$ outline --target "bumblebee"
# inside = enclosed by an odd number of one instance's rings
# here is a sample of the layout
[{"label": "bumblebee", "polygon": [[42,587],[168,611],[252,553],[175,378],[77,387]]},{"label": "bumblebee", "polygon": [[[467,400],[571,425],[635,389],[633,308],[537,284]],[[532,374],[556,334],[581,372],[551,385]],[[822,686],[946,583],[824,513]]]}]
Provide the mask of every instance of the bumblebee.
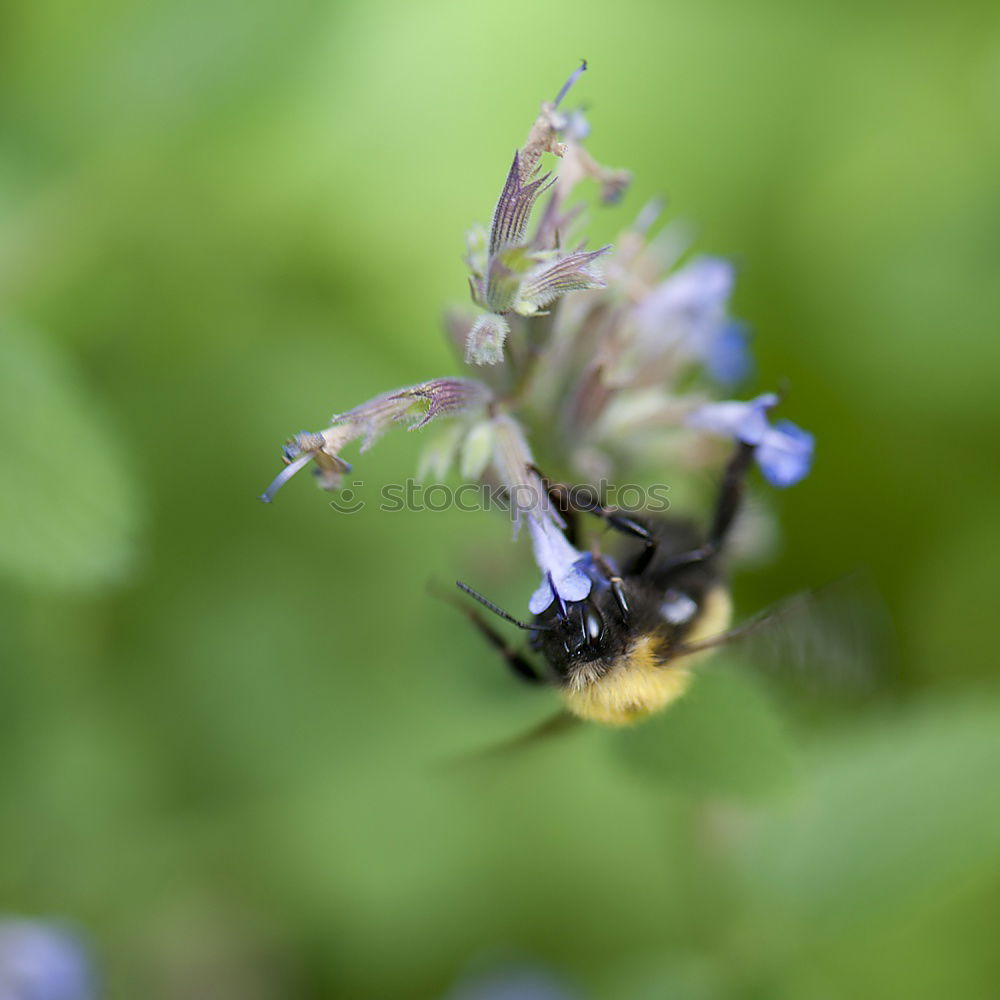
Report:
[{"label": "bumblebee", "polygon": [[539,663],[511,646],[475,609],[462,605],[464,612],[520,679],[533,684],[548,683],[558,688],[569,712],[578,718],[614,726],[627,725],[665,708],[683,694],[691,680],[691,668],[712,649],[747,633],[762,621],[757,618],[730,630],[732,604],[721,564],[726,540],[740,507],[746,476],[753,457],[754,445],[740,444],[726,466],[719,489],[712,520],[707,532],[691,521],[674,517],[643,517],[611,508],[566,487],[546,481],[550,495],[566,521],[569,540],[575,543],[580,512],[595,515],[629,541],[618,568],[614,561],[594,553],[587,558],[593,585],[586,599],[574,602],[555,601],[530,622],[520,621],[460,581],[456,585],[496,615],[529,633],[529,646]]}]

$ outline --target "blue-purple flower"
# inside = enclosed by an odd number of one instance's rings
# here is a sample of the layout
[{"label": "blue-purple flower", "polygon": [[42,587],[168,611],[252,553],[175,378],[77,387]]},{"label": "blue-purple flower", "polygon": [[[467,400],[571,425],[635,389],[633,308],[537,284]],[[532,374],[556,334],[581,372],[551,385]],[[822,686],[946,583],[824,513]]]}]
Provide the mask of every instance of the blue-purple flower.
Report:
[{"label": "blue-purple flower", "polygon": [[542,581],[529,601],[529,610],[534,614],[542,614],[555,600],[563,603],[583,600],[589,594],[592,582],[584,567],[585,556],[569,543],[561,529],[552,517],[539,517],[531,516],[528,522],[536,562],[542,572]]},{"label": "blue-purple flower", "polygon": [[446,1000],[579,1000],[579,995],[551,976],[546,970],[529,968],[513,968],[462,983],[447,995]]},{"label": "blue-purple flower", "polygon": [[728,302],[734,283],[735,269],[731,262],[718,257],[705,256],[696,258],[667,277],[649,292],[634,311],[639,333],[639,345],[642,356],[654,357],[669,353],[684,361],[700,361],[714,378],[725,383],[735,382],[746,375],[750,368],[746,328],[728,316]]},{"label": "blue-purple flower", "polygon": [[705,405],[691,413],[687,419],[688,426],[744,442],[756,446],[755,457],[763,475],[772,485],[782,488],[791,486],[802,480],[810,470],[814,449],[814,436],[785,419],[772,424],[768,420],[769,411],[779,402],[777,394],[769,393],[761,395],[750,401],[727,401]]},{"label": "blue-purple flower", "polygon": [[725,385],[731,385],[740,381],[750,374],[753,366],[749,348],[749,334],[747,325],[737,320],[729,320],[715,330],[700,347],[706,370],[716,381]]},{"label": "blue-purple flower", "polygon": [[534,459],[519,423],[508,414],[502,413],[490,418],[488,438],[492,451],[489,461],[494,476],[505,488],[515,529],[523,522],[527,521],[536,562],[542,573],[541,583],[529,601],[529,609],[536,614],[546,610],[555,600],[563,603],[583,600],[591,590],[591,580],[584,568],[586,557],[567,540],[563,532],[563,523],[534,464]]}]

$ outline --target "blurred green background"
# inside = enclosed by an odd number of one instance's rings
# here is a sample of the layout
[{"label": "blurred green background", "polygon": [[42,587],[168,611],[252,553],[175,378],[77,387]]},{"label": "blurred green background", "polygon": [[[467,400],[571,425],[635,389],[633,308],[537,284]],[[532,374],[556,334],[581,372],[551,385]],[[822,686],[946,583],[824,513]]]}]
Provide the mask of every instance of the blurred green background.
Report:
[{"label": "blurred green background", "polygon": [[[459,976],[514,960],[543,964],[588,999],[996,996],[1000,988],[1000,712],[995,639],[1000,341],[1000,13],[994,4],[729,2],[507,3],[178,0],[150,3],[13,0],[0,13],[0,911],[70,918],[90,937],[110,998],[441,998]],[[789,416],[818,435],[818,461],[810,480],[775,499],[783,532],[775,560],[738,578],[740,613],[864,565],[890,616],[895,642],[866,698],[800,703],[736,667],[706,673],[686,702],[630,734],[589,729],[500,761],[454,770],[441,763],[523,731],[553,710],[552,696],[519,688],[451,611],[424,592],[427,579],[493,581],[491,595],[517,606],[535,579],[525,546],[511,547],[503,518],[453,512],[337,515],[304,478],[266,508],[254,499],[275,472],[283,438],[385,389],[457,370],[439,332],[442,306],[464,300],[463,230],[489,214],[513,148],[581,55],[591,63],[574,96],[589,105],[594,155],[636,173],[626,204],[594,215],[593,238],[611,237],[653,193],[668,194],[671,215],[696,223],[700,250],[734,256],[742,266],[734,310],[755,328],[759,387],[790,378]],[[397,433],[355,465],[363,499],[413,470],[421,441]]]}]

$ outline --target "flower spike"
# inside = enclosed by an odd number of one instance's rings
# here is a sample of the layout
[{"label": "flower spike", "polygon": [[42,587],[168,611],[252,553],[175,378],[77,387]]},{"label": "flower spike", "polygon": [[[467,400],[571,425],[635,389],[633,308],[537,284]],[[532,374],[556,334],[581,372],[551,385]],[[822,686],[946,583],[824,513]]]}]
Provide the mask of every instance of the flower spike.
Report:
[{"label": "flower spike", "polygon": [[[336,491],[351,468],[341,454],[355,440],[363,453],[394,426],[418,430],[439,417],[455,418],[430,434],[418,464],[417,478],[441,480],[453,470],[466,481],[481,482],[510,514],[515,538],[525,525],[541,580],[527,603],[531,614],[547,616],[545,627],[515,618],[464,585],[459,585],[491,611],[527,630],[562,632],[587,610],[578,605],[592,593],[603,601],[612,582],[605,554],[578,550],[566,533],[566,520],[536,467],[531,445],[560,460],[582,482],[615,481],[637,469],[663,469],[663,476],[707,467],[720,457],[710,434],[743,442],[737,450],[741,474],[754,461],[769,484],[783,488],[801,481],[811,469],[814,437],[790,422],[771,418],[780,396],[769,393],[747,400],[718,400],[717,385],[740,380],[751,370],[747,329],[729,310],[737,267],[724,257],[690,256],[690,231],[674,222],[654,231],[662,203],[652,202],[612,246],[589,249],[580,237],[581,204],[571,197],[578,184],[593,182],[605,204],[619,199],[631,182],[630,172],[599,164],[584,146],[591,129],[583,110],[572,105],[568,95],[588,66],[584,59],[570,74],[552,101],[542,101],[521,147],[512,157],[491,216],[469,232],[464,255],[474,311],[453,311],[445,318],[449,341],[468,366],[483,366],[483,379],[444,377],[382,393],[334,417],[323,431],[298,433],[282,451],[284,466],[260,497],[265,502],[308,465],[324,489]],[[624,621],[629,615],[623,590],[614,594]]]}]

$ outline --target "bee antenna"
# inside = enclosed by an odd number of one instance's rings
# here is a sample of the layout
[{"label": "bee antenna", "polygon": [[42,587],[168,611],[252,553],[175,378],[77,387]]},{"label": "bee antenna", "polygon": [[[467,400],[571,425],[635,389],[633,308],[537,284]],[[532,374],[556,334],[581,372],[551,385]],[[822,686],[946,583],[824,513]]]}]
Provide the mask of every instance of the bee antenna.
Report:
[{"label": "bee antenna", "polygon": [[551,626],[528,624],[520,621],[507,612],[461,581],[456,581],[457,587],[470,596],[499,617],[523,630],[532,631],[552,631]]}]

